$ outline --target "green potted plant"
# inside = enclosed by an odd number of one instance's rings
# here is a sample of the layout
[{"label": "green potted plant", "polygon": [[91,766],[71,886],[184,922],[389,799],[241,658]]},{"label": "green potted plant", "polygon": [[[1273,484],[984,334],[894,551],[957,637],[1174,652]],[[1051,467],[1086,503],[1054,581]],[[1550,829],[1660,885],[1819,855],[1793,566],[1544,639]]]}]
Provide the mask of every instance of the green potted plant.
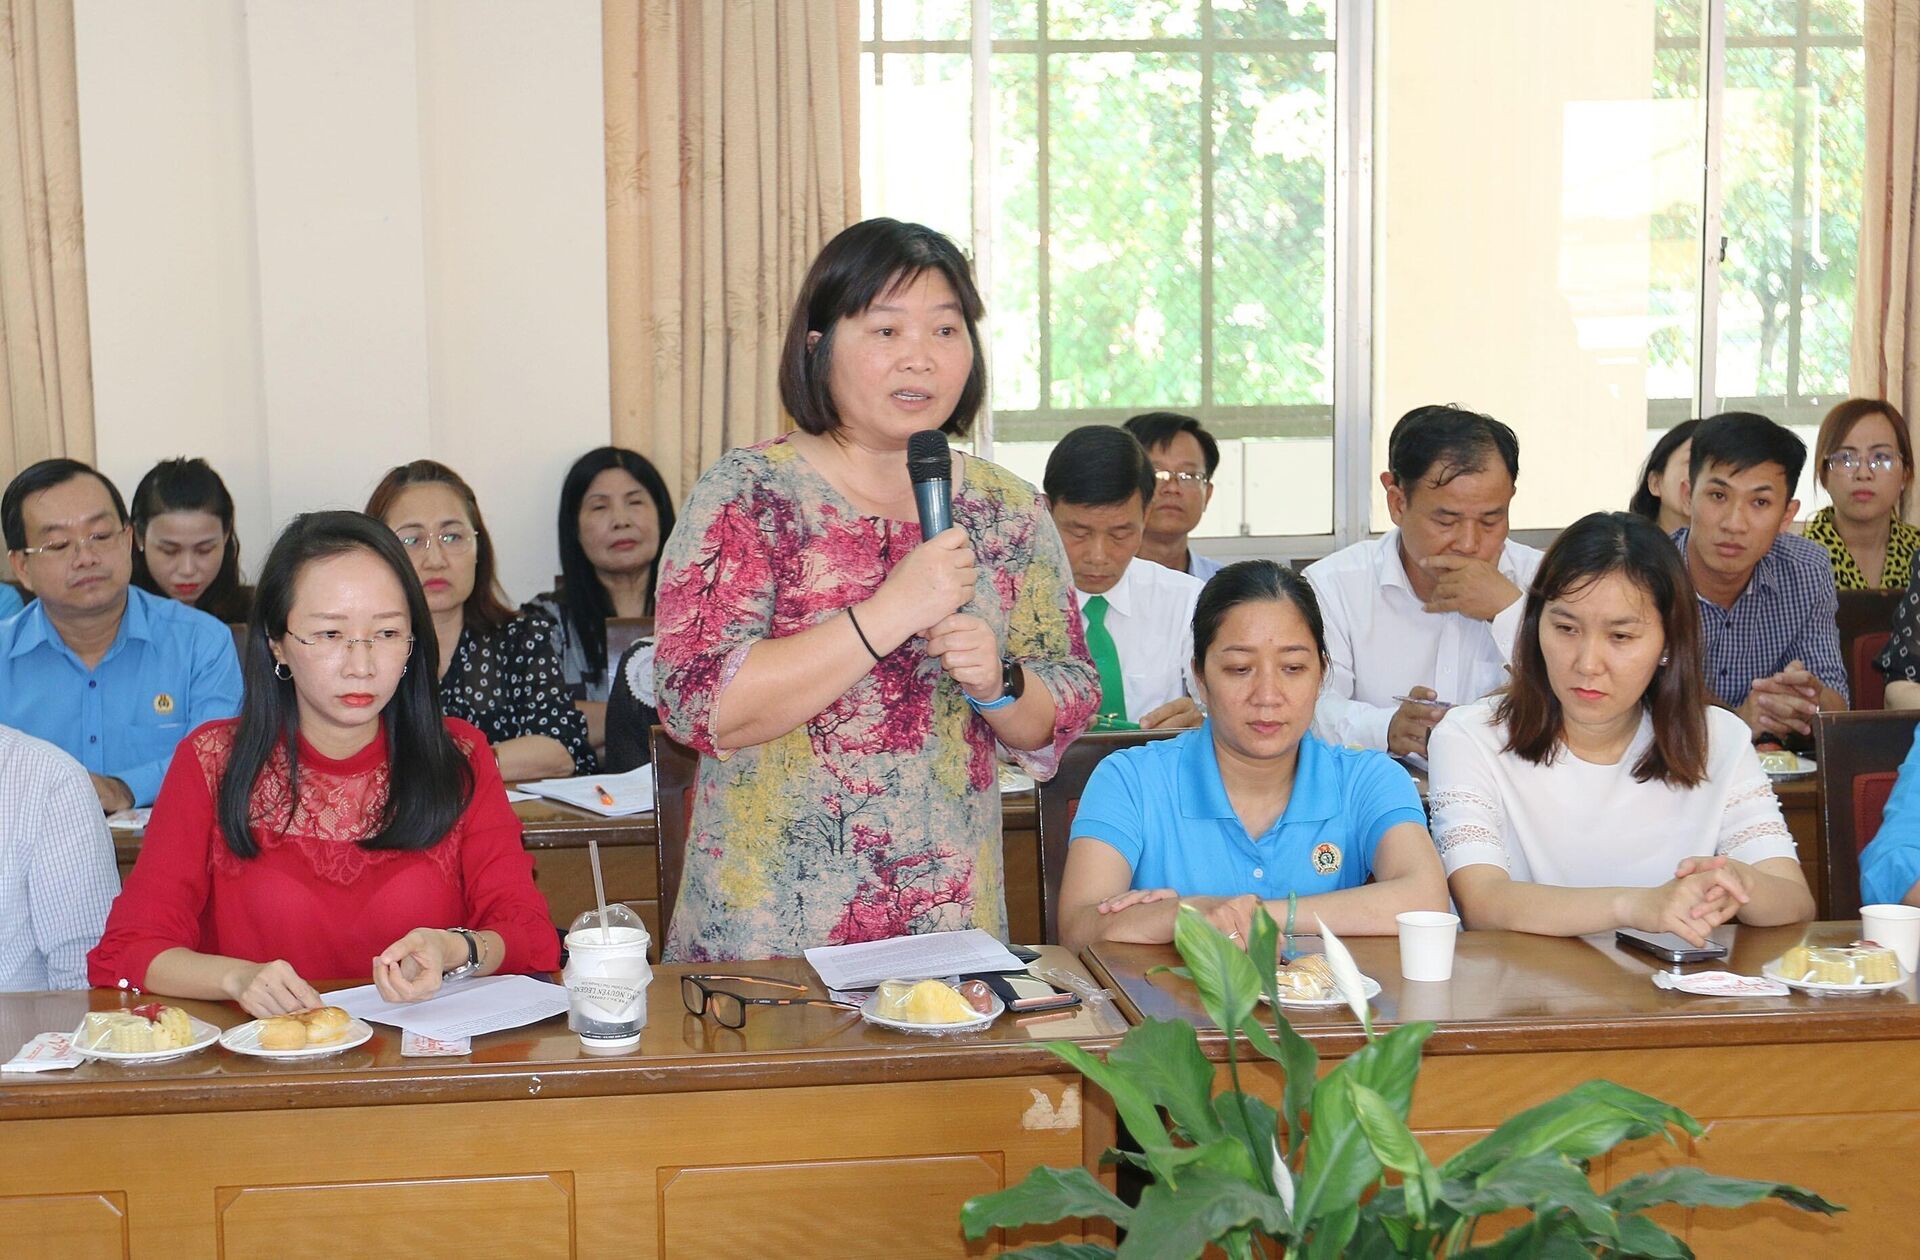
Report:
[{"label": "green potted plant", "polygon": [[[1035,1170],[1018,1186],[967,1201],[961,1213],[966,1236],[1071,1218],[1106,1218],[1125,1231],[1122,1245],[1054,1242],[1011,1253],[1034,1260],[1181,1260],[1216,1245],[1230,1257],[1392,1257],[1691,1256],[1690,1248],[1644,1215],[1658,1205],[1736,1208],[1771,1197],[1810,1211],[1833,1213],[1842,1209],[1799,1187],[1713,1175],[1682,1165],[1632,1177],[1604,1193],[1593,1190],[1588,1163],[1623,1141],[1704,1129],[1682,1110],[1607,1081],[1592,1081],[1513,1117],[1476,1144],[1436,1167],[1409,1130],[1407,1116],[1431,1022],[1410,1023],[1375,1037],[1359,973],[1343,943],[1321,929],[1341,994],[1362,1022],[1368,1044],[1321,1077],[1314,1048],[1278,1013],[1275,922],[1260,910],[1244,951],[1189,907],[1180,908],[1174,941],[1210,1017],[1227,1035],[1228,1090],[1214,1093],[1215,1074],[1190,1023],[1152,1018],[1129,1032],[1104,1061],[1071,1043],[1052,1050],[1110,1096],[1140,1151],[1109,1151],[1107,1161],[1135,1164],[1150,1177],[1136,1207],[1125,1204],[1084,1168]],[[1240,1089],[1239,1038],[1285,1073],[1280,1109]],[[1473,1229],[1481,1217],[1518,1209],[1532,1218],[1498,1239],[1476,1243]],[[1256,1007],[1263,991],[1276,1017],[1270,1034]]]}]

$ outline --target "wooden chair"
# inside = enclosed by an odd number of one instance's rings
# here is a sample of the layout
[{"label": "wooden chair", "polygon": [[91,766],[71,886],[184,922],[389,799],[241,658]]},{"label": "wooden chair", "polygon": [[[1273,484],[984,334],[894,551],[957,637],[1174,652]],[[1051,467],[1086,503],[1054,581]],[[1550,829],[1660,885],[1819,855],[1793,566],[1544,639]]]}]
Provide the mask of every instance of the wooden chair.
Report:
[{"label": "wooden chair", "polygon": [[1849,681],[1852,710],[1879,710],[1884,704],[1885,679],[1873,665],[1890,638],[1894,612],[1904,591],[1840,591],[1836,619],[1843,661]]},{"label": "wooden chair", "polygon": [[1087,782],[1096,765],[1110,753],[1174,735],[1175,731],[1122,731],[1085,734],[1068,747],[1052,780],[1037,784],[1036,803],[1040,855],[1039,872],[1043,892],[1042,923],[1044,943],[1059,944],[1058,901],[1073,821]]},{"label": "wooden chair", "polygon": [[607,660],[610,667],[623,658],[628,649],[643,638],[651,637],[654,632],[654,619],[650,617],[613,617],[606,620],[607,640]]},{"label": "wooden chair", "polygon": [[243,670],[245,662],[248,626],[246,622],[240,623],[227,623]]},{"label": "wooden chair", "polygon": [[1920,711],[1820,713],[1814,726],[1823,819],[1823,850],[1817,857],[1824,876],[1824,904],[1818,907],[1819,919],[1854,919],[1860,906],[1859,853],[1879,830],[1884,808],[1894,786],[1899,766],[1909,753]]},{"label": "wooden chair", "polygon": [[657,885],[660,950],[664,949],[683,874],[693,799],[698,777],[699,753],[673,739],[660,725],[651,729],[651,761],[655,798]]}]

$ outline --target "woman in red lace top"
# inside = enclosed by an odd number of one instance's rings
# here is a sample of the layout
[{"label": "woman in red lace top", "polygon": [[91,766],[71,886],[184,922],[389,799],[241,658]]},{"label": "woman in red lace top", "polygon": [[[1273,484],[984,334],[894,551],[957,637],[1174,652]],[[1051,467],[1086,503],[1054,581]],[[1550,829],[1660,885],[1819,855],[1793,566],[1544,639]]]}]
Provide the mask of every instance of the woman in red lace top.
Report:
[{"label": "woman in red lace top", "polygon": [[438,659],[430,615],[410,564],[391,531],[358,512],[323,512],[297,517],[277,541],[261,575],[244,657],[246,696],[239,718],[202,725],[180,745],[156,801],[140,855],[88,965],[91,982],[173,996],[234,1000],[257,1017],[320,1006],[313,981],[371,978],[390,1001],[422,999],[438,989],[443,973],[538,972],[558,967],[558,943],[488,745],[476,728],[441,714],[431,662]]}]

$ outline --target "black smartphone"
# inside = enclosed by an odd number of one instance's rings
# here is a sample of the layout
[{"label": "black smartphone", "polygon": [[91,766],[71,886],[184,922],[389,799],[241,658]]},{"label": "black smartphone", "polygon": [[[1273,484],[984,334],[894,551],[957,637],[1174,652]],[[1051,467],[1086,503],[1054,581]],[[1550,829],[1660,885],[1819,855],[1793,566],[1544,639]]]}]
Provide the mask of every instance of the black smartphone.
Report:
[{"label": "black smartphone", "polygon": [[1617,929],[1616,942],[1625,947],[1639,951],[1666,962],[1686,963],[1724,959],[1729,952],[1726,946],[1710,940],[1705,946],[1696,946],[1677,934],[1644,932],[1636,929]]}]

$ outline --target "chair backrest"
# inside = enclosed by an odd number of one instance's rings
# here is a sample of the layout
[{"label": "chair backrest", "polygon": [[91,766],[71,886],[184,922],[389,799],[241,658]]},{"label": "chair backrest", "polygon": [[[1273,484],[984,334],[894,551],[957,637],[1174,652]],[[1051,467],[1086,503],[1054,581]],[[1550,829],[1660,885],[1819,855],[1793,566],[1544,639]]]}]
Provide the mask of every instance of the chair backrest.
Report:
[{"label": "chair backrest", "polygon": [[243,668],[245,663],[248,624],[243,622],[227,623],[239,658]]},{"label": "chair backrest", "polygon": [[1172,731],[1122,731],[1085,734],[1065,749],[1054,777],[1037,785],[1036,800],[1039,846],[1039,873],[1043,891],[1042,924],[1044,943],[1059,944],[1058,901],[1073,820],[1088,780],[1096,765],[1111,753],[1179,733]]},{"label": "chair backrest", "polygon": [[619,661],[633,645],[642,639],[652,636],[654,631],[654,617],[611,617],[606,620],[607,638],[607,660],[610,666]]},{"label": "chair backrest", "polygon": [[1815,744],[1821,785],[1822,851],[1817,857],[1824,876],[1824,903],[1818,909],[1820,919],[1849,919],[1856,916],[1860,905],[1859,855],[1877,831],[1900,765],[1910,749],[1920,710],[1818,714],[1815,726]]},{"label": "chair backrest", "polygon": [[655,795],[657,886],[660,945],[662,957],[683,873],[693,800],[698,775],[699,753],[673,739],[661,726],[655,725],[650,732],[652,773]]},{"label": "chair backrest", "polygon": [[1839,592],[1836,621],[1843,663],[1848,675],[1852,706],[1855,711],[1880,708],[1884,700],[1884,679],[1872,665],[1889,638],[1895,610],[1904,591],[1865,590]]}]

